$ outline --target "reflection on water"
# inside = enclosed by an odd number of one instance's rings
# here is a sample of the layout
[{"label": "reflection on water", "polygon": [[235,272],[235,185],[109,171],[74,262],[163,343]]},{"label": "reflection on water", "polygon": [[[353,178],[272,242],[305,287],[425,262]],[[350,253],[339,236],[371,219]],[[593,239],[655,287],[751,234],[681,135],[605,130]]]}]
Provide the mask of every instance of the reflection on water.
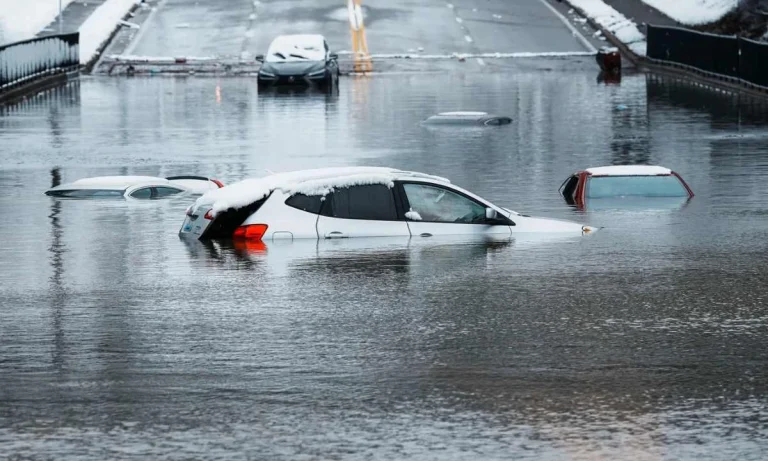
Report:
[{"label": "reflection on water", "polygon": [[[0,263],[0,450],[14,455],[96,459],[129,457],[230,458],[235,454],[272,459],[331,458],[422,459],[761,459],[766,448],[766,342],[768,327],[765,297],[768,215],[764,203],[768,150],[764,141],[765,105],[641,75],[625,75],[619,84],[598,84],[592,71],[385,76],[343,79],[339,95],[259,94],[250,79],[91,79],[0,113]],[[364,163],[435,173],[515,211],[582,222],[603,228],[590,236],[519,236],[501,241],[425,238],[240,243],[188,241],[177,236],[189,197],[152,202],[57,200],[42,195],[51,185],[103,174],[199,174],[230,182],[269,171]],[[691,201],[591,201],[583,211],[568,206],[556,190],[566,176],[585,167],[625,163],[665,165],[679,172],[697,193]],[[451,110],[481,110],[513,116],[514,124],[498,129],[432,130],[419,123],[430,114]]]}]

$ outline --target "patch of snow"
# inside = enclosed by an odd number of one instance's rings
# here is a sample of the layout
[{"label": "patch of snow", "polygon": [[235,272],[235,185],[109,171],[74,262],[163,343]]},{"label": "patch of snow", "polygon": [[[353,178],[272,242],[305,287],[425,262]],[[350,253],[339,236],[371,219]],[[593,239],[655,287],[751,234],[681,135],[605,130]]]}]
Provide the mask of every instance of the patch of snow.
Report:
[{"label": "patch of snow", "polygon": [[[30,39],[39,33],[58,16],[58,1],[52,0],[0,0],[0,45]],[[62,0],[62,10],[68,6],[73,0]],[[55,24],[52,31],[57,31]]]},{"label": "patch of snow", "polygon": [[190,28],[190,24],[188,23],[180,23],[175,25],[176,28]]},{"label": "patch of snow", "polygon": [[266,60],[268,62],[307,61],[320,61],[325,59],[324,36],[316,34],[298,34],[296,35],[282,35],[275,38],[268,49]]},{"label": "patch of snow", "polygon": [[714,22],[720,19],[725,15],[735,9],[739,5],[739,0],[641,0],[646,4],[654,8],[678,22],[687,25],[699,25]]},{"label": "patch of snow", "polygon": [[405,218],[414,221],[422,221],[423,217],[422,219],[421,215],[416,211],[411,210],[405,213]]},{"label": "patch of snow", "polygon": [[448,183],[447,179],[435,176],[383,167],[347,167],[343,168],[330,168],[306,170],[275,174],[261,178],[254,178],[246,179],[218,189],[207,192],[195,202],[195,209],[201,205],[211,205],[214,213],[233,208],[240,208],[262,199],[274,190],[279,189],[287,194],[302,193],[308,195],[325,195],[333,189],[349,187],[356,185],[383,184],[392,187],[394,180],[400,178],[415,178],[428,179]]},{"label": "patch of snow", "polygon": [[601,0],[568,0],[572,6],[579,9],[587,16],[602,27],[608,30],[619,40],[625,44],[635,53],[642,56],[646,56],[647,46],[645,37],[640,31],[635,23]]},{"label": "patch of snow", "polygon": [[623,165],[619,166],[609,166],[588,168],[586,171],[595,176],[643,176],[666,175],[671,174],[671,170],[667,168],[659,166],[633,165]]},{"label": "patch of snow", "polygon": [[483,116],[488,115],[487,112],[471,111],[457,111],[453,112],[446,112],[437,114],[440,116],[453,116],[462,117]]},{"label": "patch of snow", "polygon": [[106,42],[121,20],[138,1],[136,0],[107,0],[97,8],[93,12],[79,28],[80,36],[80,61],[83,65],[88,62],[97,55],[99,48]]}]

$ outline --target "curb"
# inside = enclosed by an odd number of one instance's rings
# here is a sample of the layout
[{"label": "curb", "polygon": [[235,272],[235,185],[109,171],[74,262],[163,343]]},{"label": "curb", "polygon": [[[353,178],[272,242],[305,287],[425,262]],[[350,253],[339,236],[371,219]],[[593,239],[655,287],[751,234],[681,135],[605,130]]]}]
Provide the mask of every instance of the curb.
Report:
[{"label": "curb", "polygon": [[[107,39],[97,49],[93,57],[85,64],[80,67],[83,73],[90,74],[94,66],[98,63],[102,56],[103,51],[106,50],[123,26],[121,23],[117,23]],[[139,8],[139,4],[135,3],[126,14],[121,17],[122,22],[131,18],[133,13]]]}]

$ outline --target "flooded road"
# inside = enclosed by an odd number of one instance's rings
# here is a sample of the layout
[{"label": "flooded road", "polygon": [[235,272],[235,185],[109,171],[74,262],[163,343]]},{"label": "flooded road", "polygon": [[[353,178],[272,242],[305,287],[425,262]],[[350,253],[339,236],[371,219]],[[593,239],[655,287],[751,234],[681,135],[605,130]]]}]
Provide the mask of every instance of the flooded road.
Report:
[{"label": "flooded road", "polygon": [[[257,95],[253,80],[202,78],[91,78],[0,112],[0,303],[0,452],[13,456],[63,459],[188,458],[227,459],[742,459],[763,459],[768,443],[767,333],[768,213],[763,196],[768,177],[767,106],[642,75],[628,75],[620,86],[598,85],[591,63],[570,61],[546,71],[519,68],[512,73],[397,74],[342,80],[339,95]],[[107,174],[201,174],[230,182],[271,171],[342,165],[390,166],[436,174],[513,210],[605,227],[597,234],[580,238],[489,241],[366,239],[246,248],[181,241],[177,235],[189,198],[155,202],[55,201],[42,194],[53,183]],[[556,189],[570,173],[590,165],[661,164],[681,173],[697,195],[689,202],[617,210],[609,205],[580,211],[566,205]],[[450,110],[483,110],[513,116],[513,125],[491,129],[435,129],[418,123],[433,113]]]}]

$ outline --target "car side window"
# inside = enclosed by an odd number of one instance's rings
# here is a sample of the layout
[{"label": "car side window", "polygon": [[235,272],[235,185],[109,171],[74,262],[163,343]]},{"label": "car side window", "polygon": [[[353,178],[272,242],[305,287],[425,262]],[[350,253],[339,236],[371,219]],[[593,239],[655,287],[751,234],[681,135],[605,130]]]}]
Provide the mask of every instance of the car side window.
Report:
[{"label": "car side window", "polygon": [[160,198],[175,195],[184,192],[180,189],[170,187],[166,187],[162,186],[155,188],[155,196],[152,198]]},{"label": "car side window", "polygon": [[392,190],[387,185],[378,184],[374,185],[362,185],[336,189],[326,198],[327,203],[321,214],[342,219],[377,220],[384,221],[398,221],[398,216]]},{"label": "car side window", "polygon": [[413,220],[431,222],[482,224],[486,222],[484,206],[464,196],[445,188],[425,184],[405,183],[403,186],[410,208],[406,216]]},{"label": "car side window", "polygon": [[312,195],[310,196],[298,193],[290,197],[285,202],[286,205],[300,210],[315,214],[320,214],[323,201],[323,197],[319,195]]},{"label": "car side window", "polygon": [[574,175],[567,179],[562,189],[562,195],[566,198],[572,198],[578,184],[578,180],[579,180],[578,176]]},{"label": "car side window", "polygon": [[141,188],[134,191],[130,194],[130,197],[138,199],[150,199],[152,195],[150,187],[144,187],[146,188]]}]

